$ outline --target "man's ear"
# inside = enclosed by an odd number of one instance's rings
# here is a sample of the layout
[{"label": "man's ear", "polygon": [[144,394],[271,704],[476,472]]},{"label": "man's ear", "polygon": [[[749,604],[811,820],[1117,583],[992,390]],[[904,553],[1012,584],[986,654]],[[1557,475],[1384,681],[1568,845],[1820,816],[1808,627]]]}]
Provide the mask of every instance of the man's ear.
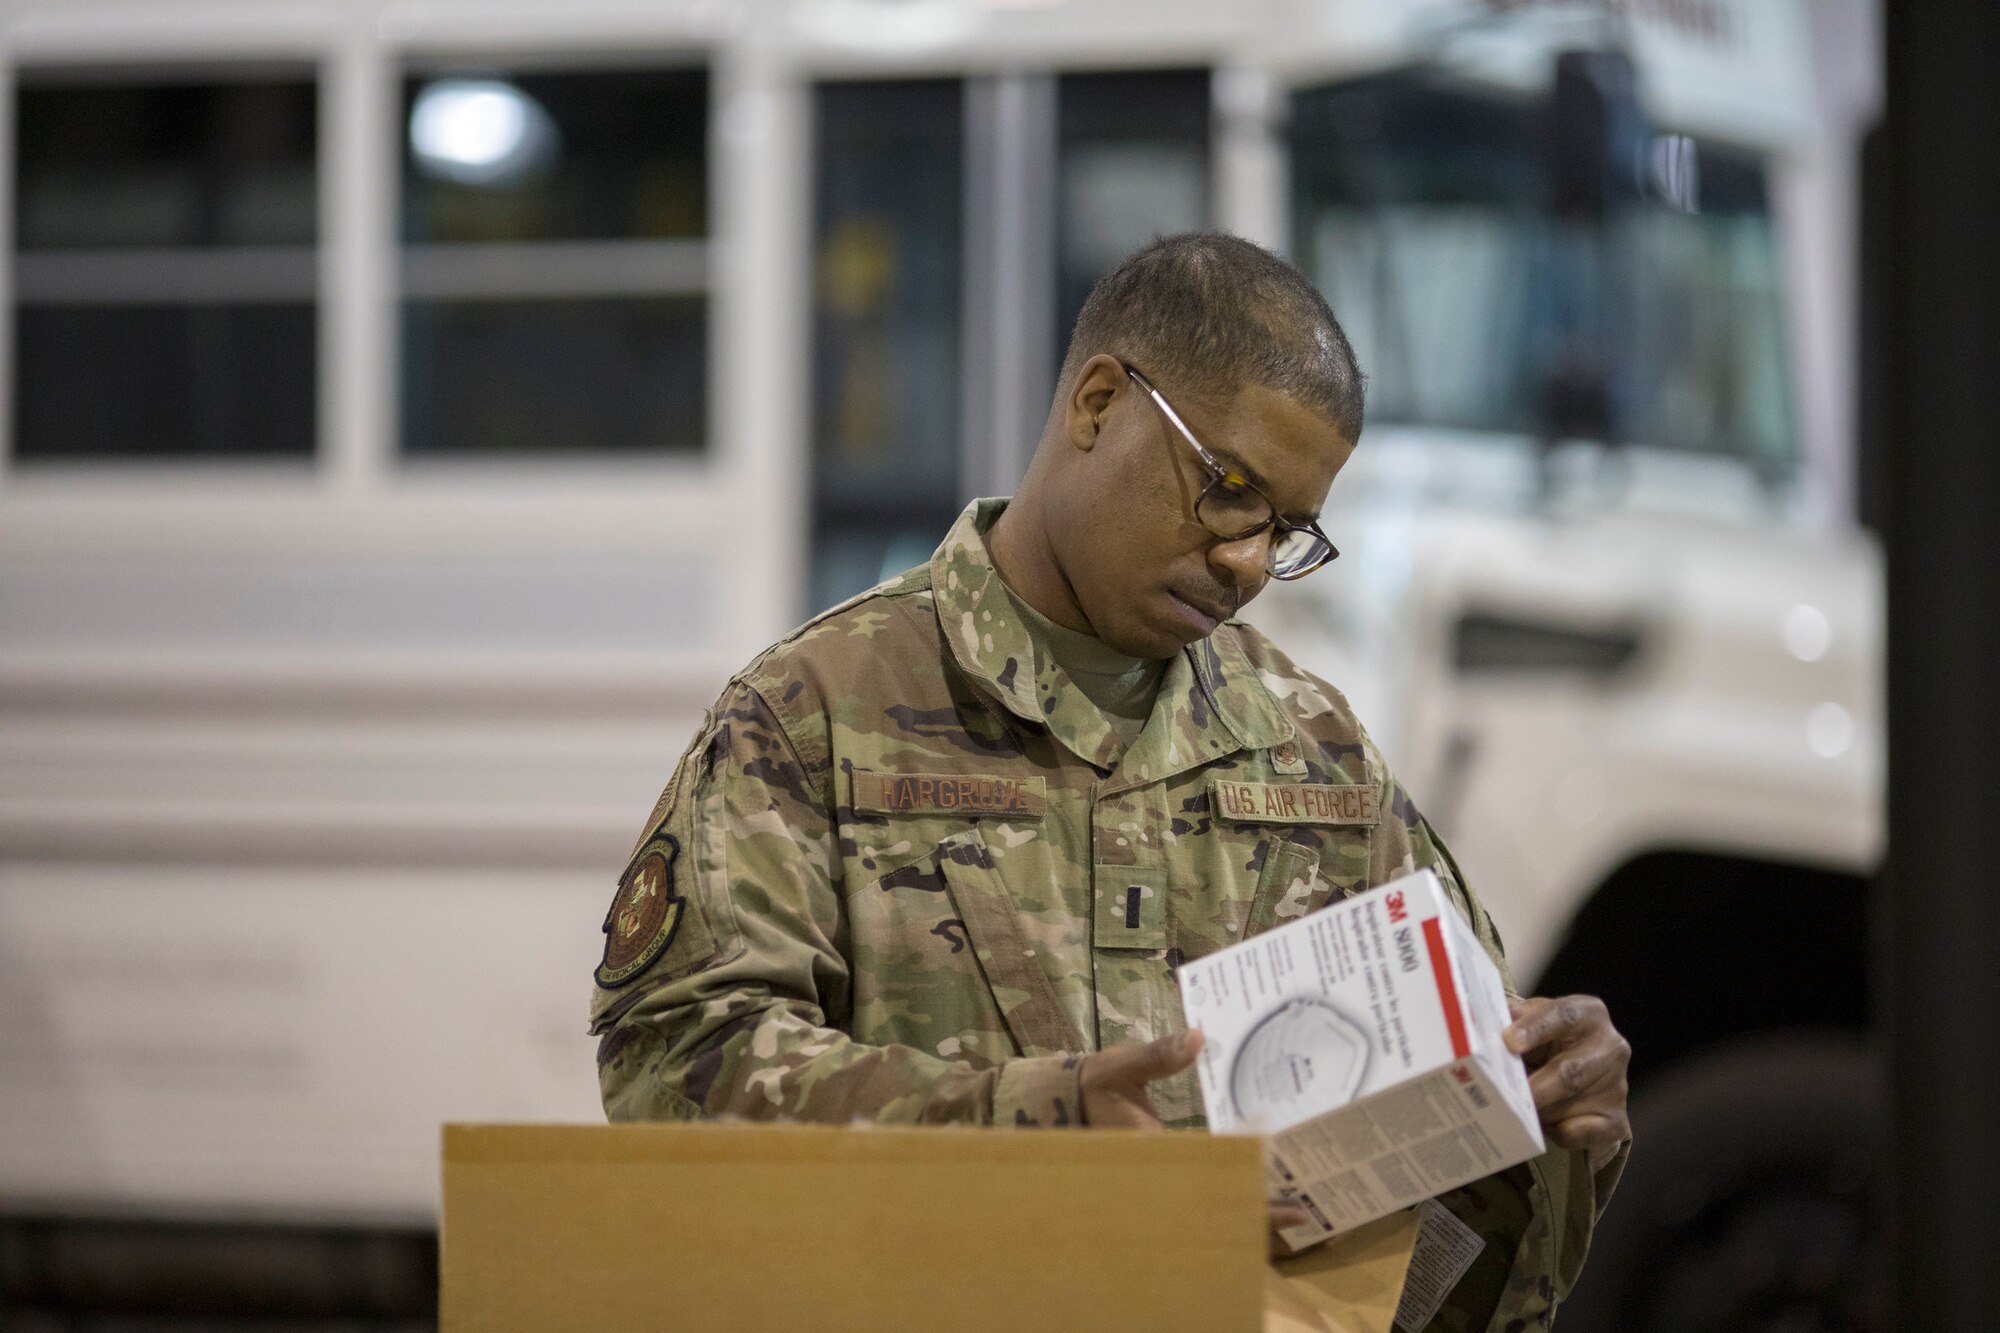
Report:
[{"label": "man's ear", "polygon": [[1065,436],[1074,447],[1086,452],[1095,447],[1101,427],[1102,416],[1118,390],[1126,384],[1127,376],[1116,358],[1102,353],[1090,358],[1080,369],[1064,404]]}]

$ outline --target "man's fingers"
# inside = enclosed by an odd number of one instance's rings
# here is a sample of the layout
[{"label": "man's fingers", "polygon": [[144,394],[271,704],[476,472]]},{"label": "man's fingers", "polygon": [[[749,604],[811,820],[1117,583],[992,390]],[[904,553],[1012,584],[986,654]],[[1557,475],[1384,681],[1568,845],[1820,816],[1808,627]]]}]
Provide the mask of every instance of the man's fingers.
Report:
[{"label": "man's fingers", "polygon": [[1544,1111],[1583,1098],[1616,1080],[1622,1073],[1629,1059],[1629,1050],[1621,1039],[1614,1043],[1604,1043],[1562,1052],[1534,1071],[1529,1080],[1536,1107]]},{"label": "man's fingers", "polygon": [[1269,1252],[1272,1259],[1284,1258],[1297,1251],[1280,1235],[1284,1230],[1306,1224],[1311,1217],[1301,1205],[1276,1201],[1271,1201],[1268,1206],[1269,1232]]},{"label": "man's fingers", "polygon": [[1516,1053],[1525,1055],[1547,1044],[1608,1023],[1608,1014],[1601,1000],[1591,996],[1573,995],[1555,999],[1539,997],[1509,1003],[1515,1018],[1503,1034],[1508,1048]]},{"label": "man's fingers", "polygon": [[1503,1040],[1509,1050],[1525,1056],[1534,1049],[1533,1037],[1540,1029],[1542,1016],[1554,1003],[1546,998],[1517,999],[1510,996],[1509,1005],[1512,1020],[1503,1033]]},{"label": "man's fingers", "polygon": [[1151,1063],[1152,1072],[1148,1074],[1148,1081],[1177,1074],[1193,1066],[1204,1043],[1204,1036],[1199,1030],[1191,1030],[1169,1037],[1158,1039],[1148,1045],[1152,1052]]},{"label": "man's fingers", "polygon": [[1161,1128],[1161,1122],[1151,1106],[1146,1085],[1185,1070],[1194,1062],[1203,1045],[1200,1032],[1184,1032],[1141,1044],[1128,1044],[1111,1047],[1087,1056],[1081,1070],[1084,1122],[1097,1127]]},{"label": "man's fingers", "polygon": [[1192,1066],[1201,1048],[1203,1039],[1198,1030],[1171,1035],[1138,1045],[1115,1047],[1099,1054],[1107,1061],[1105,1074],[1141,1085],[1171,1076]]},{"label": "man's fingers", "polygon": [[1562,1148],[1589,1153],[1594,1170],[1630,1135],[1626,1078],[1631,1052],[1628,1041],[1615,1030],[1603,1001],[1591,996],[1573,995],[1554,999],[1543,997],[1509,1001],[1512,1020],[1504,1035],[1509,1049],[1523,1056],[1530,1073],[1531,1092],[1549,1141]]},{"label": "man's fingers", "polygon": [[1629,1136],[1629,1126],[1624,1117],[1604,1114],[1587,1113],[1568,1117],[1549,1126],[1548,1138],[1563,1148],[1597,1154],[1616,1146]]}]

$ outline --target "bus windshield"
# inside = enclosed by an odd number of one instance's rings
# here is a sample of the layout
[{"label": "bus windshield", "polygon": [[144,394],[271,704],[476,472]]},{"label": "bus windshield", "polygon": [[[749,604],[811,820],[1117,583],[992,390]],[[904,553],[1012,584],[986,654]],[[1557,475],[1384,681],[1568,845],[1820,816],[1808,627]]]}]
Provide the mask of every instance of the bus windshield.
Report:
[{"label": "bus windshield", "polygon": [[1761,159],[1739,148],[1682,138],[1658,141],[1663,195],[1614,210],[1604,228],[1581,228],[1551,216],[1544,145],[1547,111],[1538,101],[1467,89],[1428,71],[1403,72],[1298,93],[1293,110],[1294,253],[1334,306],[1369,378],[1368,418],[1377,422],[1531,434],[1548,440],[1571,433],[1557,404],[1583,347],[1604,436],[1621,442],[1736,455],[1772,476],[1796,463],[1779,263]]}]

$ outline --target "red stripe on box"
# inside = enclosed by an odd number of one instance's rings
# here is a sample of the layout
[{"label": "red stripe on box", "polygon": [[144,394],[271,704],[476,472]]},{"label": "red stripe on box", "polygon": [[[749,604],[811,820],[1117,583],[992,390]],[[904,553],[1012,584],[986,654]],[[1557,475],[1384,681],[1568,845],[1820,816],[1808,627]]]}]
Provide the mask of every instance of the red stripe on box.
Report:
[{"label": "red stripe on box", "polygon": [[1462,1011],[1444,944],[1439,920],[1434,917],[1425,920],[1422,924],[1440,1000],[1443,1008],[1455,1059],[1469,1055],[1469,1043]]}]

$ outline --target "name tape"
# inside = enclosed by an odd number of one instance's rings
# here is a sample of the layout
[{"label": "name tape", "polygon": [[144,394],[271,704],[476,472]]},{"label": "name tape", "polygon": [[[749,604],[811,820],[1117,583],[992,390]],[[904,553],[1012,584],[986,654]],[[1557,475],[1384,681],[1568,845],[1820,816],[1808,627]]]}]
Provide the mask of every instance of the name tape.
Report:
[{"label": "name tape", "polygon": [[1046,807],[1044,778],[1036,777],[1009,778],[976,774],[877,773],[857,770],[853,774],[853,808],[859,812],[902,814],[1002,815],[1019,818],[1042,819]]},{"label": "name tape", "polygon": [[1295,824],[1375,825],[1379,818],[1379,794],[1373,785],[1279,784],[1247,783],[1218,778],[1211,781],[1211,794],[1214,811],[1219,817],[1235,821]]}]

